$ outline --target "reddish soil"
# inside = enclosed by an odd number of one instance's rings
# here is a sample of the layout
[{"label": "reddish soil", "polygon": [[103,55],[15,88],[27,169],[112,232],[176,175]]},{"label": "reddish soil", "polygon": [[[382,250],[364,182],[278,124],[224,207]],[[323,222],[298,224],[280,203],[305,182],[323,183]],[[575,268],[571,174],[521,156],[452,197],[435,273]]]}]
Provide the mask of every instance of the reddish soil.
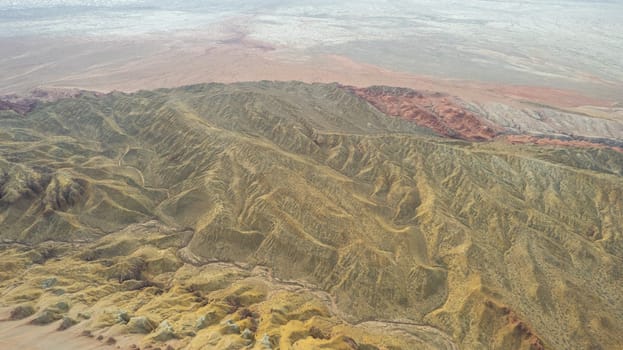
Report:
[{"label": "reddish soil", "polygon": [[532,330],[525,322],[521,321],[515,313],[510,309],[507,318],[507,322],[514,327],[514,331],[518,333],[518,335],[526,339],[530,347],[530,350],[544,350],[544,345],[542,341],[536,336]]},{"label": "reddish soil", "polygon": [[344,87],[367,101],[384,113],[393,116],[412,121],[421,126],[429,128],[442,136],[473,141],[482,141],[491,140],[501,133],[503,129],[485,120],[462,108],[455,99],[447,95],[438,93],[423,93],[408,89],[362,88]]},{"label": "reddish soil", "polygon": [[[21,115],[25,115],[34,109],[38,102],[51,102],[65,98],[77,98],[88,92],[82,90],[74,89],[50,88],[51,89],[33,89],[30,93],[22,95],[17,95],[15,94],[0,96],[0,110],[11,110]],[[93,92],[89,92],[91,94],[98,95],[102,95],[101,93]]]},{"label": "reddish soil", "polygon": [[568,147],[597,148],[608,148],[623,153],[623,148],[585,140],[565,140],[544,136],[533,136],[524,134],[518,135],[503,135],[506,129],[462,108],[459,100],[446,94],[431,92],[421,92],[405,88],[390,88],[380,87],[358,88],[351,86],[341,86],[345,89],[364,99],[385,114],[412,121],[419,125],[430,129],[442,136],[472,141],[488,141],[497,139],[514,144],[522,144],[545,145]]},{"label": "reddish soil", "polygon": [[[224,21],[219,30],[181,32],[177,35],[152,35],[133,38],[109,38],[102,40],[81,37],[47,38],[0,38],[0,47],[5,48],[8,56],[0,62],[0,72],[6,73],[0,86],[0,94],[24,93],[38,87],[76,88],[106,92],[117,90],[129,92],[140,90],[180,86],[205,82],[229,82],[268,80],[316,82],[340,82],[347,85],[362,86],[380,85],[409,87],[417,90],[441,91],[474,102],[498,101],[507,104],[520,104],[519,99],[564,108],[571,108],[585,105],[611,107],[616,101],[585,96],[586,93],[562,89],[447,79],[442,76],[428,76],[392,70],[370,64],[362,63],[342,55],[309,55],[277,45],[273,45],[253,39],[235,17],[230,21]],[[67,57],[73,57],[72,64],[67,64]],[[21,62],[18,68],[12,62]]]},{"label": "reddish soil", "polygon": [[504,317],[507,324],[512,327],[515,334],[528,344],[530,350],[542,350],[545,348],[542,341],[534,332],[528,324],[521,320],[517,314],[512,309],[507,306],[501,305],[493,301],[489,300],[485,302],[486,307],[494,310],[499,315]]},{"label": "reddish soil", "polygon": [[613,102],[608,100],[589,96],[574,91],[544,87],[515,85],[498,85],[488,90],[496,94],[504,96],[517,100],[524,100],[532,102],[538,102],[550,105],[565,107],[574,107],[587,105],[598,106],[612,106]]}]

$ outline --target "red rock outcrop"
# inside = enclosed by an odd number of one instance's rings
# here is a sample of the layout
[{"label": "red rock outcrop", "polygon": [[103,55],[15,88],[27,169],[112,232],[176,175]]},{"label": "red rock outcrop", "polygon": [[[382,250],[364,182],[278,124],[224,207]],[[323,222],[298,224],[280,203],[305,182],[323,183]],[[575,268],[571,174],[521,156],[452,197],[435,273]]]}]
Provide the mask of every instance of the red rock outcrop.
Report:
[{"label": "red rock outcrop", "polygon": [[430,129],[443,136],[473,141],[480,141],[491,140],[501,133],[503,129],[482,118],[464,109],[453,97],[439,93],[425,93],[407,89],[387,88],[381,87],[359,88],[345,86],[344,88],[366,100],[382,112],[389,115],[412,121],[419,125]]},{"label": "red rock outcrop", "polygon": [[545,136],[536,136],[524,134],[505,134],[506,129],[493,123],[485,118],[477,115],[463,108],[459,100],[446,94],[430,92],[421,92],[405,88],[376,87],[360,88],[349,86],[341,86],[345,89],[366,100],[376,108],[386,114],[414,122],[419,125],[430,129],[442,136],[472,141],[487,141],[495,139],[514,144],[526,144],[589,148],[608,148],[616,151],[623,152],[623,148],[591,140],[573,139],[569,140]]},{"label": "red rock outcrop", "polygon": [[11,110],[19,114],[24,115],[31,111],[34,107],[36,105],[36,101],[31,99],[27,99],[14,101],[8,101],[0,99],[0,110]]},{"label": "red rock outcrop", "polygon": [[528,345],[530,350],[544,350],[545,347],[543,342],[534,332],[528,324],[521,320],[517,314],[508,306],[502,305],[490,300],[485,302],[486,307],[495,311],[497,315],[504,317],[507,326],[512,328],[512,332],[519,338]]},{"label": "red rock outcrop", "polygon": [[100,96],[104,94],[97,92],[92,92],[76,89],[49,88],[51,89],[35,89],[24,95],[17,95],[15,94],[0,96],[0,110],[11,110],[19,114],[26,115],[35,108],[38,102],[51,102],[65,98],[77,98],[87,93],[96,96]]}]

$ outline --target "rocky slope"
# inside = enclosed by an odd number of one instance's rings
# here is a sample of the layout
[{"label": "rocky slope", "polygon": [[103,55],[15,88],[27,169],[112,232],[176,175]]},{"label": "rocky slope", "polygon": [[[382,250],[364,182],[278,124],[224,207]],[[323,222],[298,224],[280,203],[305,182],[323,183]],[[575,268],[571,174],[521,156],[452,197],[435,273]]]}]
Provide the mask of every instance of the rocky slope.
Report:
[{"label": "rocky slope", "polygon": [[341,87],[361,97],[386,114],[408,120],[427,128],[442,136],[472,141],[489,141],[496,138],[512,143],[516,143],[597,148],[609,148],[623,153],[623,115],[619,108],[593,109],[573,111],[527,101],[487,102],[466,101],[454,96],[437,92],[416,91],[411,89],[377,86],[366,88],[357,88],[349,86]]},{"label": "rocky slope", "polygon": [[[187,349],[420,349],[570,349],[616,349],[623,341],[623,236],[623,154],[606,147],[554,147],[510,144],[504,141],[471,142],[502,131],[484,118],[485,134],[456,126],[463,119],[450,107],[423,106],[411,120],[438,116],[443,129],[470,133],[462,140],[435,137],[436,128],[389,116],[355,93],[336,85],[260,82],[228,85],[212,84],[125,94],[87,95],[40,105],[24,116],[12,111],[0,111],[0,304],[13,309],[13,322],[58,323],[60,328],[81,327],[85,333],[120,346],[162,344]],[[128,338],[135,333],[141,336],[130,345]],[[467,118],[482,118],[472,111]]]}]

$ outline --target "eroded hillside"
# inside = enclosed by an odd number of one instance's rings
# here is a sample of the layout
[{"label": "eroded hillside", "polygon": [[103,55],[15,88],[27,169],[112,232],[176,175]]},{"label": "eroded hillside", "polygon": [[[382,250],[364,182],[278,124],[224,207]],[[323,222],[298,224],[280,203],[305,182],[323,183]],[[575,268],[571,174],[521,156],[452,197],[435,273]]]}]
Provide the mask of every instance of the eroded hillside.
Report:
[{"label": "eroded hillside", "polygon": [[[336,85],[261,82],[227,85],[213,84],[129,94],[87,95],[39,105],[25,116],[10,110],[0,111],[0,304],[13,310],[9,316],[22,322],[57,323],[63,328],[78,329],[113,346],[165,346],[193,349],[431,349],[522,349],[615,348],[623,342],[623,154],[607,147],[562,147],[514,145],[502,140],[478,143],[443,138],[409,120],[387,116],[357,94]],[[467,139],[489,139],[500,131],[487,121]],[[445,131],[457,120],[456,116],[440,120]],[[446,107],[428,113],[454,112]],[[430,118],[424,111],[412,118]]]}]

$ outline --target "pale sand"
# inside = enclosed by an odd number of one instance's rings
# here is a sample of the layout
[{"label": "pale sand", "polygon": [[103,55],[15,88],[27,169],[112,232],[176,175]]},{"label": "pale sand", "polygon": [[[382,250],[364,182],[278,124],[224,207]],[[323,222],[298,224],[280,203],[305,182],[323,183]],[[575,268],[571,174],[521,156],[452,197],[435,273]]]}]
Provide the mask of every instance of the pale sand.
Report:
[{"label": "pale sand", "polygon": [[33,326],[14,321],[0,323],[0,349],[41,350],[59,350],[82,349],[88,350],[95,349],[116,349],[116,345],[106,345],[92,338],[78,336],[71,330],[67,330],[63,332],[56,332],[57,324],[45,326]]},{"label": "pale sand", "polygon": [[446,92],[472,101],[488,101],[502,99],[506,103],[519,100],[525,100],[566,107],[589,105],[609,107],[614,101],[585,96],[580,93],[567,90],[538,87],[514,86],[489,83],[443,79],[388,70],[373,65],[356,62],[346,57],[335,55],[298,56],[285,48],[277,48],[241,37],[234,37],[226,40],[211,37],[203,32],[170,37],[146,37],[134,40],[53,39],[0,39],[0,46],[10,49],[13,54],[0,59],[0,94],[25,92],[40,87],[78,88],[106,92],[114,90],[127,91],[172,87],[208,82],[229,82],[268,80],[316,82],[338,82],[344,84],[358,86],[383,85],[409,87],[414,89]]},{"label": "pale sand", "polygon": [[100,334],[94,332],[94,337],[82,336],[83,327],[79,324],[66,330],[62,331],[57,330],[61,320],[45,326],[40,326],[30,325],[29,322],[33,317],[17,321],[6,321],[10,313],[10,308],[0,309],[0,345],[0,350],[95,350],[130,349],[130,345],[134,344],[138,344],[141,338],[129,335],[113,335],[117,342],[113,345],[104,344],[110,335],[103,334],[104,338],[100,341],[95,338]]}]

